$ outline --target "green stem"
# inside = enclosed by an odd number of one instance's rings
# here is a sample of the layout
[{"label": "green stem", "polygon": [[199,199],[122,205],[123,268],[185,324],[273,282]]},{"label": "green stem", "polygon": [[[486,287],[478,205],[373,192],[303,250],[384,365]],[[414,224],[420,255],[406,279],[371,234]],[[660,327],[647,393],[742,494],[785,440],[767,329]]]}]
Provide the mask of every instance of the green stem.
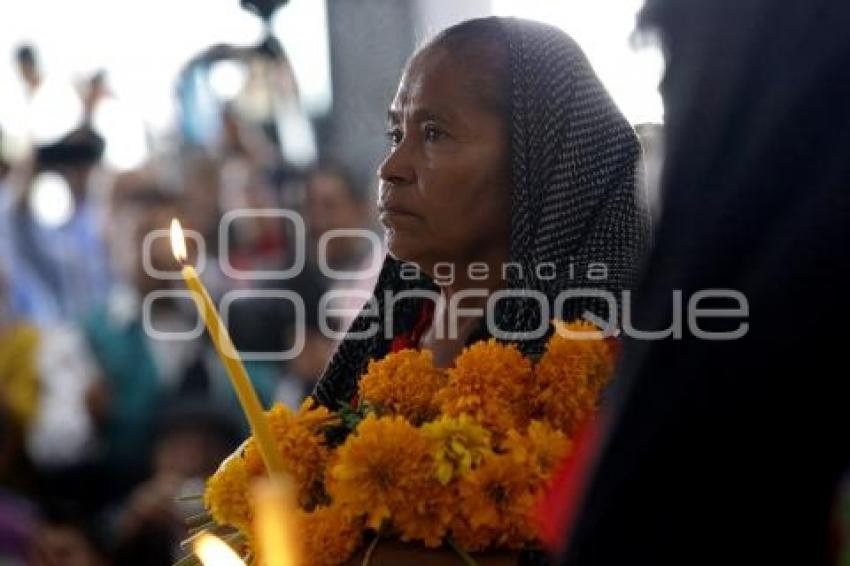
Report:
[{"label": "green stem", "polygon": [[447,537],[446,540],[447,543],[462,560],[467,566],[478,566],[477,562],[473,558],[469,553],[468,553],[454,541],[451,537]]},{"label": "green stem", "polygon": [[173,563],[172,566],[201,566],[201,561],[193,554],[191,553],[186,556]]},{"label": "green stem", "polygon": [[362,566],[368,566],[372,556],[380,538],[380,533],[376,533],[375,537],[370,543],[367,549],[363,559]]},{"label": "green stem", "polygon": [[175,497],[175,501],[182,502],[195,501],[202,500],[204,496],[203,492],[199,493],[189,494],[182,495]]},{"label": "green stem", "polygon": [[199,526],[203,526],[212,523],[212,518],[209,512],[203,512],[198,514],[190,516],[186,520],[187,526],[191,528],[195,528]]}]

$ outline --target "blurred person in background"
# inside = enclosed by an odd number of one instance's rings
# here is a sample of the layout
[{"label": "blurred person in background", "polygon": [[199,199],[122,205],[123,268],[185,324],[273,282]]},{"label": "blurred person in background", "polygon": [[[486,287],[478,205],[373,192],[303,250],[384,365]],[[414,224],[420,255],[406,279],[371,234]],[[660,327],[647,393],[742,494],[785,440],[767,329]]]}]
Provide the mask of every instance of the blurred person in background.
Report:
[{"label": "blurred person in background", "polygon": [[11,307],[10,286],[6,286],[0,272],[0,396],[4,397],[8,411],[8,439],[14,439],[15,456],[1,474],[3,483],[25,492],[38,490],[42,474],[80,465],[90,457],[94,442],[94,428],[85,397],[98,374],[77,325],[69,321],[38,326]]},{"label": "blurred person in background", "polygon": [[[350,175],[340,166],[325,164],[314,169],[307,175],[305,191],[305,221],[309,243],[308,250],[319,254],[318,242],[322,235],[334,230],[374,230],[374,221],[373,202],[370,193],[357,186]],[[325,260],[331,269],[355,271],[361,269],[364,263],[368,267],[374,254],[380,255],[382,250],[375,250],[364,237],[348,237],[331,238],[325,248]]]},{"label": "blurred person in background", "polygon": [[9,486],[21,487],[26,481],[27,472],[26,457],[23,451],[23,439],[35,420],[39,411],[39,396],[38,353],[40,336],[37,328],[25,321],[13,317],[9,306],[4,274],[0,270],[0,402],[3,406],[6,448],[14,451],[16,457],[7,461],[10,467],[3,467],[0,473],[0,483]]},{"label": "blurred person in background", "polygon": [[42,83],[42,75],[34,45],[25,44],[18,47],[15,52],[15,60],[17,72],[22,80],[27,94],[31,97]]},{"label": "blurred person in background", "polygon": [[97,202],[90,198],[90,182],[103,154],[104,140],[95,132],[85,126],[69,132],[57,141],[36,147],[32,175],[22,179],[22,186],[8,188],[0,193],[0,222],[6,225],[4,239],[6,268],[12,289],[14,311],[40,324],[72,320],[87,310],[108,291],[112,279],[102,233],[103,211]]},{"label": "blurred person in background", "polygon": [[[84,335],[102,377],[89,393],[88,400],[101,434],[102,447],[101,456],[113,486],[119,494],[147,475],[156,419],[162,401],[189,392],[222,407],[242,423],[243,430],[247,431],[238,402],[222,366],[205,333],[200,338],[191,340],[163,339],[151,334],[150,330],[162,333],[186,332],[194,327],[198,315],[191,300],[162,297],[149,303],[149,329],[144,326],[143,303],[152,292],[182,289],[183,282],[159,278],[145,268],[142,253],[145,238],[153,231],[167,228],[172,218],[181,216],[184,202],[166,187],[154,185],[130,191],[134,194],[112,216],[117,223],[114,245],[132,251],[120,284],[116,285],[101,304],[91,310],[83,320]],[[150,267],[163,272],[175,272],[177,268],[167,236],[150,239],[149,253]],[[246,366],[262,400],[268,404],[273,392],[273,377],[267,365],[246,361]],[[189,239],[190,253],[198,253]]]},{"label": "blurred person in background", "polygon": [[[327,164],[318,167],[309,173],[306,179],[304,217],[307,235],[307,245],[305,277],[316,281],[310,303],[315,302],[314,312],[318,313],[321,295],[332,290],[343,292],[352,291],[349,295],[333,301],[332,307],[336,309],[350,309],[352,312],[333,321],[333,329],[344,332],[370,294],[376,280],[385,251],[383,245],[376,246],[374,242],[381,242],[381,238],[374,234],[374,203],[369,193],[357,186],[347,172],[339,166]],[[357,272],[359,277],[332,276],[322,271],[321,264],[325,266],[324,271]],[[334,231],[356,230],[364,235],[345,234],[329,238]],[[311,292],[304,283],[302,293],[309,296]],[[375,237],[371,240],[365,236],[365,232],[372,232]],[[358,289],[364,295],[361,299],[355,296]],[[323,236],[327,238],[324,245],[320,245]]]},{"label": "blurred person in background", "polygon": [[24,95],[12,141],[17,143],[15,176],[0,196],[0,223],[5,225],[0,256],[10,274],[14,309],[20,314],[42,325],[76,320],[107,292],[112,282],[112,273],[103,239],[105,209],[103,195],[108,168],[104,156],[127,151],[120,143],[107,143],[96,116],[109,92],[103,71],[96,72],[77,89],[57,75],[44,75],[33,45],[23,45],[15,52],[15,62]]},{"label": "blurred person in background", "polygon": [[233,416],[202,397],[188,394],[172,398],[158,420],[153,447],[150,476],[132,490],[128,498],[105,515],[113,556],[115,563],[128,566],[166,565],[175,562],[180,556],[179,542],[188,536],[186,519],[204,511],[200,500],[186,500],[191,496],[202,493],[205,479],[213,473],[219,464],[238,444],[242,438],[240,429]]},{"label": "blurred person in background", "polygon": [[105,71],[101,70],[96,72],[87,80],[83,83],[80,93],[83,105],[82,124],[91,125],[93,122],[98,108],[102,101],[111,94],[107,85],[106,76]]},{"label": "blurred person in background", "polygon": [[[303,325],[304,347],[286,366],[286,372],[278,387],[278,399],[291,406],[299,403],[314,387],[336,345],[336,333],[344,332],[370,295],[375,283],[385,251],[382,245],[373,245],[381,239],[376,236],[373,240],[348,234],[330,238],[320,247],[320,240],[334,231],[341,230],[373,231],[370,194],[358,187],[343,168],[330,164],[323,164],[310,171],[305,180],[303,212],[306,233],[305,268],[291,280],[276,283],[282,288],[295,291],[304,301],[306,318]],[[326,320],[327,329],[322,327],[322,297],[329,292],[337,293],[334,299],[327,302],[325,308],[343,312]],[[297,322],[288,322],[283,331],[284,345],[292,347]],[[359,272],[359,277],[353,278],[330,277],[321,270],[320,262],[324,263],[326,271]]]},{"label": "blurred person in background", "polygon": [[221,110],[221,132],[218,150],[218,154],[223,162],[233,158],[245,160],[250,167],[259,170],[269,170],[278,165],[281,158],[279,151],[265,133],[262,128],[243,119],[234,107],[233,103],[224,103]]},{"label": "blurred person in background", "polygon": [[[85,402],[86,391],[98,376],[80,332],[76,318],[103,296],[110,285],[111,276],[101,232],[102,220],[99,204],[90,198],[92,175],[97,168],[105,146],[103,140],[89,128],[81,127],[65,133],[56,140],[36,146],[31,160],[16,163],[16,173],[0,181],[0,267],[7,275],[6,318],[14,317],[18,329],[26,322],[37,326],[37,340],[31,340],[34,355],[15,355],[15,364],[20,367],[30,358],[36,382],[36,409],[23,432],[27,453],[39,469],[58,469],[78,465],[90,456],[94,440],[93,424]],[[17,60],[24,85],[33,92],[43,82],[33,49],[27,46],[18,52]]]},{"label": "blurred person in background", "polygon": [[42,507],[41,517],[31,552],[33,566],[106,566],[113,563],[109,559],[101,529],[92,516],[81,510],[76,501],[62,500],[46,502]]},{"label": "blurred person in background", "polygon": [[[333,332],[343,332],[367,298],[377,276],[384,250],[365,237],[347,235],[330,239],[320,252],[327,268],[340,271],[362,272],[358,279],[329,278],[320,268],[319,240],[333,230],[372,230],[370,200],[368,194],[357,187],[342,168],[330,164],[317,167],[306,175],[301,210],[306,239],[298,243],[292,231],[284,231],[289,221],[278,218],[250,218],[235,221],[231,226],[231,263],[234,268],[258,270],[285,269],[291,265],[295,254],[294,245],[303,245],[304,268],[287,280],[252,281],[235,281],[234,285],[266,291],[282,290],[294,292],[304,304],[305,320],[296,320],[294,306],[288,301],[280,298],[258,297],[235,302],[229,320],[234,342],[241,351],[277,353],[296,347],[296,333],[304,333],[304,346],[293,353],[294,357],[278,366],[281,377],[278,381],[276,398],[289,406],[297,406],[312,389],[336,344],[334,336],[322,330],[319,319],[322,296],[333,289],[343,294],[328,304],[330,308],[348,311],[328,321]],[[240,201],[244,207],[275,209],[270,189],[265,191],[267,203]],[[235,199],[223,209],[238,209]],[[225,186],[235,181],[223,174]],[[242,198],[249,197],[252,191],[245,191]]]},{"label": "blurred person in background", "polygon": [[[165,391],[177,386],[183,372],[199,355],[197,341],[189,343],[175,340],[153,340],[146,334],[142,318],[142,301],[147,293],[169,288],[169,281],[158,279],[147,273],[143,265],[143,240],[149,232],[167,225],[178,213],[179,202],[167,192],[155,188],[137,192],[123,208],[113,210],[112,221],[115,228],[111,243],[127,254],[119,283],[82,317],[82,326],[87,346],[91,350],[99,376],[87,394],[88,403],[98,429],[100,458],[105,462],[107,474],[121,493],[145,476],[157,410]],[[164,299],[152,303],[151,324],[160,332],[192,328],[192,313],[182,312],[172,300]],[[150,257],[152,268],[171,272],[175,266],[167,238],[157,238],[151,244]]]},{"label": "blurred person in background", "polygon": [[181,221],[198,232],[204,241],[208,260],[207,271],[201,275],[211,294],[215,297],[222,293],[226,285],[218,264],[219,246],[219,225],[222,214],[222,201],[223,183],[221,171],[221,162],[204,152],[195,148],[188,148],[177,156],[177,181],[181,189],[181,197],[184,202]]},{"label": "blurred person in background", "polygon": [[11,166],[6,157],[4,146],[4,135],[2,127],[0,127],[0,191],[2,191],[6,180],[11,170]]},{"label": "blurred person in background", "polygon": [[12,319],[7,304],[2,274],[0,272],[0,564],[23,564],[29,556],[36,529],[36,507],[29,497],[33,492],[32,475],[33,471],[24,449],[25,431],[31,423],[38,408],[38,383],[36,371],[36,351],[38,334],[31,326]]},{"label": "blurred person in background", "polygon": [[[242,211],[247,215],[244,219],[237,219],[229,224],[228,243],[228,262],[233,269],[241,271],[265,271],[282,269],[293,258],[292,237],[286,230],[286,223],[279,217],[259,216],[248,211],[255,210],[273,211],[280,208],[272,177],[268,171],[255,168],[241,159],[229,158],[223,164],[221,170],[221,184],[220,205],[223,212]],[[230,288],[251,288],[257,283],[251,278],[229,280]]]},{"label": "blurred person in background", "polygon": [[0,391],[0,564],[11,566],[26,564],[31,556],[33,543],[35,539],[38,523],[37,507],[33,500],[26,497],[19,488],[12,488],[5,483],[10,470],[14,475],[19,467],[20,449],[20,441],[16,429],[16,424],[8,409]]}]

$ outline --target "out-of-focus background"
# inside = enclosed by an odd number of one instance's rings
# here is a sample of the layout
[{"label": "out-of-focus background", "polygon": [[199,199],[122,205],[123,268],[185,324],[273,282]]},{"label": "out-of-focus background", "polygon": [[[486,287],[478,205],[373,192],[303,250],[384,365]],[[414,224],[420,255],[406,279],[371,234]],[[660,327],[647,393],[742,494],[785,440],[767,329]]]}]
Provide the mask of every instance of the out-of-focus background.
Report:
[{"label": "out-of-focus background", "polygon": [[[563,27],[582,45],[601,78],[644,142],[648,194],[657,215],[655,188],[662,150],[662,108],[657,89],[663,58],[650,39],[632,36],[639,0],[291,0],[285,3],[263,0],[153,0],[138,2],[48,0],[0,3],[0,564],[169,564],[180,555],[186,517],[201,510],[196,502],[175,502],[176,496],[200,493],[204,479],[245,436],[247,429],[225,374],[206,336],[191,332],[198,318],[180,280],[152,276],[152,268],[174,273],[168,240],[157,235],[175,216],[206,245],[189,247],[214,298],[241,291],[229,310],[229,326],[263,402],[299,405],[336,345],[320,331],[317,309],[323,292],[337,288],[368,290],[372,280],[331,281],[320,270],[316,244],[333,229],[377,230],[373,216],[376,168],[386,150],[384,115],[407,57],[430,35],[460,20],[492,14],[533,18]],[[373,275],[382,253],[363,238],[330,239],[324,254],[330,267]],[[297,211],[303,219],[305,268],[293,279],[275,275],[295,262],[299,233],[287,219],[250,213],[254,209]],[[298,320],[293,305],[274,293],[294,290],[304,302],[306,317]],[[286,351],[301,341],[297,356],[254,356],[250,353]],[[265,271],[266,277],[239,277],[242,271]],[[242,210],[220,231],[223,216]],[[342,331],[348,322],[343,315],[333,324]]]}]

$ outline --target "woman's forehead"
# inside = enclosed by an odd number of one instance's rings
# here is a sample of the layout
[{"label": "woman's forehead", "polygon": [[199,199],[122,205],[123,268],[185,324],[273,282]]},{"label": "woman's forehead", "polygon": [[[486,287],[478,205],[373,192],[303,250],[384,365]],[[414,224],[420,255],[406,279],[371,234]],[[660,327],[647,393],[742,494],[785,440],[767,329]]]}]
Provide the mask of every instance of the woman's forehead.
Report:
[{"label": "woman's forehead", "polygon": [[473,110],[480,105],[475,90],[475,86],[463,64],[442,49],[434,49],[419,54],[413,59],[402,77],[397,91],[388,112],[389,121],[413,120],[437,117],[448,119]]}]

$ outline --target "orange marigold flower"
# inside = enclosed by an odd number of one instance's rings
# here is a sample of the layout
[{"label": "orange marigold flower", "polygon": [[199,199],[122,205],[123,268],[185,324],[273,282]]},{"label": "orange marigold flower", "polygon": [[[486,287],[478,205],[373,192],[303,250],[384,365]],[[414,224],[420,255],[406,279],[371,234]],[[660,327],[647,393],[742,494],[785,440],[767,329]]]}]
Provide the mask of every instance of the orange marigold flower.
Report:
[{"label": "orange marigold flower", "polygon": [[436,394],[443,414],[457,416],[466,413],[499,436],[513,428],[524,427],[529,420],[528,396],[533,375],[531,362],[523,356],[515,346],[502,344],[493,339],[487,341],[480,341],[465,349],[455,362],[455,366],[448,370],[448,384]]},{"label": "orange marigold flower", "polygon": [[431,352],[427,350],[417,350],[407,349],[387,355],[383,360],[370,361],[366,372],[359,382],[360,398],[370,402],[382,413],[387,412],[394,415],[400,415],[417,424],[431,419],[439,412],[433,396],[446,383],[446,377],[444,372],[434,367]]},{"label": "orange marigold flower", "polygon": [[555,470],[572,449],[572,443],[563,432],[555,429],[547,423],[539,420],[532,420],[524,434],[515,430],[509,431],[502,448],[516,460],[524,465],[543,482],[547,482]]},{"label": "orange marigold flower", "polygon": [[[286,471],[291,474],[298,488],[299,501],[302,506],[311,507],[318,498],[316,494],[322,490],[322,481],[331,452],[324,439],[324,427],[335,422],[338,418],[324,407],[314,407],[312,400],[307,400],[295,415],[281,404],[275,405],[266,415],[277,445],[282,454]],[[265,466],[252,436],[244,442],[219,468],[207,481],[204,496],[205,505],[217,523],[234,527],[249,537],[253,515],[250,503],[250,492],[252,481],[258,477],[266,475]]]},{"label": "orange marigold flower", "polygon": [[416,490],[417,496],[410,504],[394,511],[392,518],[392,524],[399,532],[402,541],[418,540],[424,543],[427,547],[435,548],[441,546],[454,515],[454,510],[457,503],[457,494],[453,488],[441,485],[434,477],[430,477],[417,486]]},{"label": "orange marigold flower", "polygon": [[[596,410],[601,391],[609,381],[613,372],[614,360],[609,348],[594,325],[580,320],[566,324],[555,321],[556,331],[547,344],[546,351],[535,368],[535,386],[533,394],[534,415],[545,420],[554,427],[570,436]],[[586,333],[589,339],[574,339],[566,334]]]},{"label": "orange marigold flower", "polygon": [[300,546],[300,555],[308,559],[310,564],[314,566],[336,566],[347,561],[362,543],[363,527],[361,523],[353,520],[334,506],[327,507],[318,507],[312,512],[299,511],[296,516],[297,540]]},{"label": "orange marigold flower", "polygon": [[204,495],[204,504],[218,524],[233,526],[246,536],[250,534],[250,530],[253,519],[253,514],[248,492],[248,487],[251,477],[244,460],[238,452],[222,462],[217,471],[207,480]]},{"label": "orange marigold flower", "polygon": [[[321,485],[330,453],[330,449],[325,442],[324,427],[336,421],[336,417],[324,407],[313,407],[312,401],[307,401],[295,415],[279,402],[266,414],[276,444],[283,458],[284,470],[292,476],[298,489],[299,504],[308,508],[316,499],[321,491]],[[265,475],[266,471],[261,456],[252,437],[245,445],[244,456],[245,463],[251,477]]]},{"label": "orange marigold flower", "polygon": [[486,550],[492,546],[499,537],[499,533],[495,529],[480,525],[474,528],[469,524],[468,520],[461,516],[456,516],[450,525],[450,535],[455,542],[462,548],[468,552],[478,552]]},{"label": "orange marigold flower", "polygon": [[389,519],[400,511],[416,505],[421,496],[422,488],[431,477],[433,469],[432,444],[421,432],[402,417],[380,417],[370,414],[359,425],[356,430],[337,451],[338,458],[328,474],[327,489],[335,505],[353,517],[366,516],[368,526],[377,530],[385,519]]},{"label": "orange marigold flower", "polygon": [[[521,462],[507,454],[492,454],[485,457],[480,467],[463,477],[458,484],[458,506],[460,514],[466,525],[481,536],[489,530],[498,537],[493,541],[496,545],[517,548],[537,538],[537,530],[532,516],[538,490],[535,482],[527,467]],[[459,531],[463,531],[462,525],[454,525]]]}]

